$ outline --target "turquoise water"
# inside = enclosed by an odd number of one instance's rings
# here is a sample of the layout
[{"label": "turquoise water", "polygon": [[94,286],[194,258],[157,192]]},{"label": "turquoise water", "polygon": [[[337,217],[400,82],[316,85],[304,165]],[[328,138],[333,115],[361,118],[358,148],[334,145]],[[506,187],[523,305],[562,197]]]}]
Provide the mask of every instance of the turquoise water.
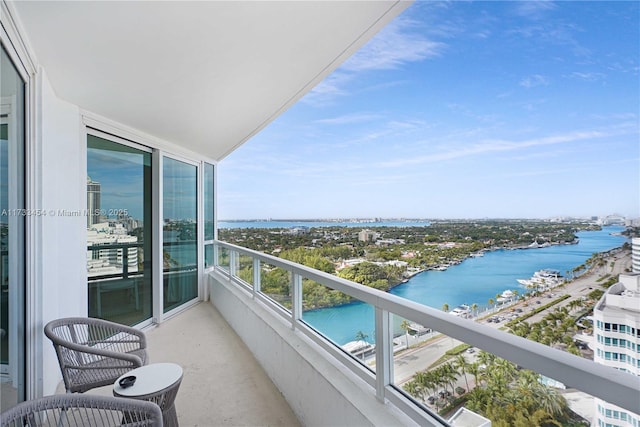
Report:
[{"label": "turquoise water", "polygon": [[[508,289],[524,292],[524,287],[518,283],[516,279],[529,279],[535,271],[546,268],[559,270],[563,274],[584,263],[593,253],[606,251],[621,246],[628,240],[624,237],[610,234],[623,231],[624,227],[611,226],[599,231],[588,231],[577,233],[579,244],[553,246],[537,249],[515,250],[500,250],[486,253],[483,257],[471,258],[445,271],[429,271],[418,274],[406,283],[392,289],[390,293],[439,309],[446,303],[451,308],[464,303],[471,305],[475,302],[480,307],[488,305],[488,300]],[[374,309],[365,303],[356,303],[343,306],[305,312],[302,319],[340,345],[355,340],[355,335],[360,331],[368,335],[367,341],[374,342]]]}]

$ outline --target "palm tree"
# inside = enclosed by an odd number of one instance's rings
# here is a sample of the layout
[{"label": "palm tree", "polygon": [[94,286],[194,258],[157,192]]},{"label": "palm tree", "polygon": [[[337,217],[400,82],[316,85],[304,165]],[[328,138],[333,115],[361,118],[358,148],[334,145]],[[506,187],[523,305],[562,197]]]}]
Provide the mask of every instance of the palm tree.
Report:
[{"label": "palm tree", "polygon": [[489,306],[491,309],[492,305],[493,307],[494,301],[491,297],[488,301]]},{"label": "palm tree", "polygon": [[474,303],[471,305],[471,309],[474,317],[477,317],[477,314],[478,304]]},{"label": "palm tree", "polygon": [[[361,349],[365,347],[367,343],[366,340],[368,336],[365,332],[361,331],[358,331],[355,336],[356,341],[360,342],[360,347]],[[362,351],[362,360],[364,360],[364,351]]]},{"label": "palm tree", "polygon": [[448,303],[444,303],[442,307],[442,309],[444,312],[448,312],[449,311],[449,307]]},{"label": "palm tree", "polygon": [[410,395],[416,398],[420,399],[424,401],[424,392],[418,382],[414,380],[412,380],[407,382],[403,385],[403,389]]},{"label": "palm tree", "polygon": [[467,371],[474,376],[474,388],[479,386],[479,376],[481,371],[480,370],[480,365],[477,361],[467,365]]},{"label": "palm tree", "polygon": [[401,329],[405,331],[406,348],[408,349],[409,347],[409,342],[408,335],[409,337],[410,322],[407,320],[405,319],[401,322],[400,327]]},{"label": "palm tree", "polygon": [[467,390],[469,391],[469,387],[468,380],[466,373],[466,369],[468,365],[466,359],[463,354],[458,354],[454,360],[454,367],[464,376]]}]

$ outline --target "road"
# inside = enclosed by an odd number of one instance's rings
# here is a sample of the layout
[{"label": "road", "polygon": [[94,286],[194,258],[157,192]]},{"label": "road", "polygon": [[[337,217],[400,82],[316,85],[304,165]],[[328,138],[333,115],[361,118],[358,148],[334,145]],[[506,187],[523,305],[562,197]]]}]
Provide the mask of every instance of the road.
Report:
[{"label": "road", "polygon": [[[553,289],[540,296],[532,298],[512,304],[493,314],[493,316],[508,316],[513,310],[522,309],[522,315],[541,306],[564,294],[570,294],[569,298],[527,319],[529,323],[540,321],[549,310],[568,305],[571,300],[584,298],[595,288],[601,289],[597,280],[607,275],[614,275],[622,273],[631,265],[630,251],[620,251],[608,257],[605,267],[595,269],[564,285],[560,288]],[[395,385],[400,385],[411,379],[416,372],[426,369],[444,355],[446,351],[460,344],[460,341],[440,335],[436,332],[417,338],[409,337],[409,344],[413,345],[422,341],[426,341],[423,345],[405,350],[395,355],[394,372]],[[495,323],[486,321],[487,317],[478,321],[494,328],[501,328],[505,322]],[[405,347],[405,336],[395,338],[401,347]],[[468,361],[475,358],[475,354],[464,354]]]}]

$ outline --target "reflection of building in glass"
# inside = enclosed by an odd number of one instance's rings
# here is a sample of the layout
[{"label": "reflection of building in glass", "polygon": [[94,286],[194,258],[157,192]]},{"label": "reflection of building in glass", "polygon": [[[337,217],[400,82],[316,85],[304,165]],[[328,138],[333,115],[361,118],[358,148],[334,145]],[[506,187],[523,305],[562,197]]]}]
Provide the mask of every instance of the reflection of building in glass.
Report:
[{"label": "reflection of building in glass", "polygon": [[[594,308],[595,341],[594,361],[623,371],[636,376],[640,376],[640,273],[628,274],[622,274],[618,277],[620,281],[609,288]],[[596,415],[597,422],[591,425],[604,426],[625,426],[634,427],[640,425],[640,415],[608,403],[600,399],[596,399]]]},{"label": "reflection of building in glass", "polygon": [[88,228],[95,224],[100,223],[101,195],[101,186],[99,182],[93,182],[89,176],[87,176],[87,226]]},{"label": "reflection of building in glass", "polygon": [[[88,277],[92,277],[113,274],[125,274],[125,267],[128,274],[138,271],[138,240],[136,236],[127,235],[127,229],[120,223],[112,222],[94,224],[87,232],[87,245],[94,248],[87,251],[87,269]],[[104,245],[104,249],[99,247]]]}]

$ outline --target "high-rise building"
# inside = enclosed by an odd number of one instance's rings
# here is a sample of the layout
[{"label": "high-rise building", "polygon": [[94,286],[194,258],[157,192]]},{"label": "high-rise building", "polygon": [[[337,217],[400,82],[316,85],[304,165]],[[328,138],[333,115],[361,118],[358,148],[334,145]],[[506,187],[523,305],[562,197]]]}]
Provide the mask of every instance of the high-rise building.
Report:
[{"label": "high-rise building", "polygon": [[101,196],[101,186],[99,182],[92,181],[88,175],[87,177],[87,228],[91,227],[92,225],[100,222]]},{"label": "high-rise building", "polygon": [[[636,376],[640,376],[640,273],[625,275],[620,275],[620,281],[609,288],[594,308],[594,361],[604,365],[611,366]],[[608,403],[600,399],[595,399],[596,409],[593,425],[601,427],[637,427],[640,423],[640,415]]]},{"label": "high-rise building", "polygon": [[363,242],[376,241],[374,240],[378,238],[378,233],[369,229],[364,229],[358,233],[358,240]]},{"label": "high-rise building", "polygon": [[640,237],[634,237],[632,240],[632,269],[634,273],[640,273]]}]

